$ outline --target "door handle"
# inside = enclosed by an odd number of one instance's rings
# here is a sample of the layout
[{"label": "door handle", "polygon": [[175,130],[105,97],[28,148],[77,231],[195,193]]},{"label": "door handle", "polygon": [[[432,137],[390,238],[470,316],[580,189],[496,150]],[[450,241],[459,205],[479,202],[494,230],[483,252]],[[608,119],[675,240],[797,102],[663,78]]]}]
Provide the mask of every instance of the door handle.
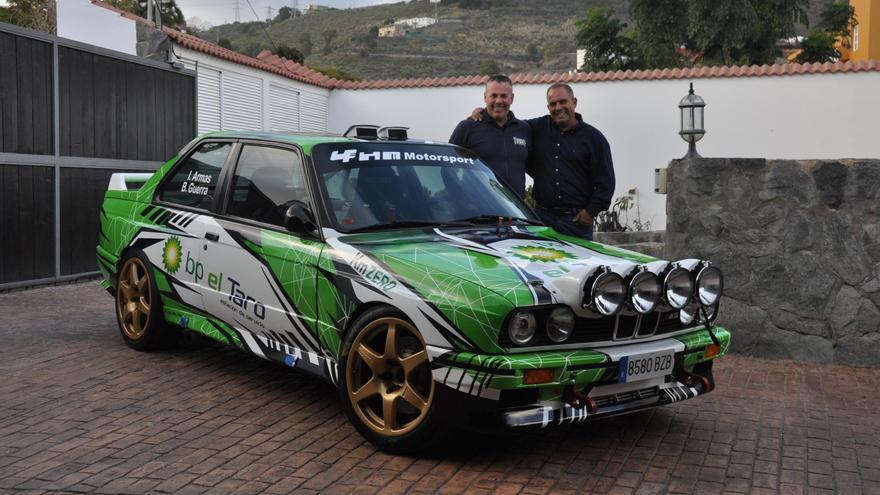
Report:
[{"label": "door handle", "polygon": [[206,232],[204,237],[208,240],[216,242],[219,241],[219,234],[211,232]]}]

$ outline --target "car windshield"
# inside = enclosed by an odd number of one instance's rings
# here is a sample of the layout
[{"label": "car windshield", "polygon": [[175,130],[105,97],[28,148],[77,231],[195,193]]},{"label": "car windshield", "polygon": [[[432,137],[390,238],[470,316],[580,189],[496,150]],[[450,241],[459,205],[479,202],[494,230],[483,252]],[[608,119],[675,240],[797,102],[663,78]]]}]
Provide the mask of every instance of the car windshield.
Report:
[{"label": "car windshield", "polygon": [[329,215],[338,230],[345,232],[376,230],[387,228],[494,223],[501,217],[505,224],[511,221],[534,223],[540,222],[522,200],[509,188],[472,152],[445,145],[382,142],[372,143],[348,143],[317,144],[312,152],[322,193],[328,202]]}]

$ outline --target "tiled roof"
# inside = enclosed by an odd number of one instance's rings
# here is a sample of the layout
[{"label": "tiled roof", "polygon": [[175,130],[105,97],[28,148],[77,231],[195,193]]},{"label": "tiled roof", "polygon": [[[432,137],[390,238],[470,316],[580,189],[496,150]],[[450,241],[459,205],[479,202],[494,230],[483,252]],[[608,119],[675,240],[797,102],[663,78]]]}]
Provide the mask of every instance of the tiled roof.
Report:
[{"label": "tiled roof", "polygon": [[[567,83],[613,81],[707,78],[720,77],[752,77],[857,72],[880,71],[880,60],[854,62],[790,64],[740,66],[722,66],[686,68],[597,72],[571,72],[532,74],[515,74],[509,75],[514,84],[551,84],[557,82]],[[455,77],[358,81],[336,81],[334,87],[340,89],[378,89],[480,85],[486,82],[489,76],[463,76]]]},{"label": "tiled roof", "polygon": [[[540,84],[615,81],[641,80],[684,79],[724,77],[751,77],[880,71],[880,60],[852,62],[731,66],[596,72],[569,72],[509,75],[515,84]],[[470,76],[354,81],[337,80],[317,72],[303,65],[263,50],[256,58],[247,56],[174,29],[162,27],[171,39],[181,46],[226,60],[273,73],[292,79],[330,89],[380,89],[483,85],[489,76]],[[140,22],[147,23],[145,19],[109,5],[100,0],[90,0],[94,4],[118,13],[122,16]]]},{"label": "tiled roof", "polygon": [[[210,55],[225,60],[269,72],[292,79],[326,88],[333,87],[336,80],[291,61],[286,65],[280,66],[224,48],[218,45],[189,34],[164,26],[163,31],[176,43],[183,47]],[[143,18],[112,6],[100,0],[91,0],[91,3],[117,13],[124,17],[137,22],[147,23],[149,21]]]}]

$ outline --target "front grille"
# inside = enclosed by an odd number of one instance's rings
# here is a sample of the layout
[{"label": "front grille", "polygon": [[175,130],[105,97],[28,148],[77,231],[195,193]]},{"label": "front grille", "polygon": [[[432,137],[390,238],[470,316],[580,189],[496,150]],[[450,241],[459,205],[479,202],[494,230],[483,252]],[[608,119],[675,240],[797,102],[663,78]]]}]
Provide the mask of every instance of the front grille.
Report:
[{"label": "front grille", "polygon": [[[585,318],[577,317],[573,334],[564,344],[603,342],[615,340],[622,341],[675,332],[684,328],[679,319],[677,310],[663,312],[653,312],[647,315],[618,315],[596,318]],[[546,316],[536,312],[538,329],[534,338],[525,347],[552,345],[557,344],[551,341],[544,330],[546,323]],[[513,344],[505,327],[500,333],[499,340],[500,346],[508,348],[517,346]]]}]

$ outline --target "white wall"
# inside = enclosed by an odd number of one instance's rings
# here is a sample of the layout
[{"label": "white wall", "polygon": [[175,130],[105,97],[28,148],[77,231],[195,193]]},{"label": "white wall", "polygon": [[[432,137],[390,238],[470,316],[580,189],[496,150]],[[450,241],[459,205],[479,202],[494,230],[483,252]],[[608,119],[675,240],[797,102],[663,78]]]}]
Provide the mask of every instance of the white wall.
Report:
[{"label": "white wall", "polygon": [[[706,100],[706,135],[697,145],[700,155],[710,157],[754,157],[799,159],[846,158],[880,158],[880,72],[864,72],[768,77],[714,78],[693,79],[695,92]],[[638,188],[642,220],[652,220],[652,228],[665,229],[665,196],[654,193],[654,170],[685,154],[688,146],[679,138],[679,100],[687,94],[689,80],[653,80],[573,83],[579,110],[587,121],[602,130],[610,142],[615,165],[617,184],[615,198],[633,188]],[[333,90],[330,95],[328,128],[340,133],[353,123],[409,126],[411,137],[446,141],[459,120],[467,116],[474,107],[482,105],[482,86],[369,90]],[[515,85],[513,111],[522,119],[546,114],[544,94],[547,85]]]},{"label": "white wall", "polygon": [[56,5],[57,34],[61,37],[110,49],[136,56],[136,28],[134,22],[106,9],[92,5],[88,0],[57,0]]}]

